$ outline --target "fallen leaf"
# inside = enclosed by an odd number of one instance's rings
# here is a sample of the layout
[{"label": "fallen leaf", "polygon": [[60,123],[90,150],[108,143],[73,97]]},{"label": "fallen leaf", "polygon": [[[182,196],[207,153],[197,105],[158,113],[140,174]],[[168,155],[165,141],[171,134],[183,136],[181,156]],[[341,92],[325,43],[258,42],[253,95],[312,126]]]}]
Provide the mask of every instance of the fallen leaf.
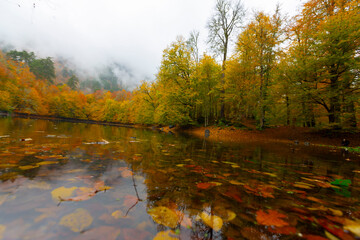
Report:
[{"label": "fallen leaf", "polygon": [[138,201],[138,198],[136,196],[132,195],[126,195],[123,203],[123,206],[130,208],[131,207]]},{"label": "fallen leaf", "polygon": [[303,239],[304,238],[308,240],[327,240],[329,239],[316,235],[303,235]]},{"label": "fallen leaf", "polygon": [[334,181],[330,183],[333,185],[334,185],[342,187],[349,187],[350,184],[351,186],[351,182],[352,183],[350,179],[337,179]]},{"label": "fallen leaf", "polygon": [[231,221],[236,218],[236,214],[233,212],[229,210],[227,210],[227,220],[225,221]]},{"label": "fallen leaf", "polygon": [[325,204],[327,203],[317,198],[309,196],[310,197],[307,197],[308,200],[323,204]]},{"label": "fallen leaf", "polygon": [[360,237],[360,221],[355,221],[347,219],[345,220],[344,229],[349,231],[351,232],[358,237]]},{"label": "fallen leaf", "polygon": [[241,230],[241,232],[242,236],[247,239],[250,240],[270,240],[270,238],[265,234],[254,228],[250,227],[246,227]]},{"label": "fallen leaf", "polygon": [[172,210],[166,207],[156,207],[152,209],[149,209],[148,212],[150,216],[151,216],[156,223],[161,224],[165,226],[167,226],[171,228],[175,228],[177,225],[179,221],[179,218],[177,214]]},{"label": "fallen leaf", "polygon": [[6,226],[4,225],[0,225],[0,240],[3,239],[3,235],[6,229]]},{"label": "fallen leaf", "polygon": [[210,182],[210,183],[215,185],[216,186],[221,186],[223,184],[219,182]]},{"label": "fallen leaf", "polygon": [[236,185],[243,185],[245,184],[234,180],[232,180],[228,182],[231,184]]},{"label": "fallen leaf", "polygon": [[224,195],[234,199],[238,202],[242,202],[242,200],[239,194],[233,191],[229,191],[231,190],[227,191]]},{"label": "fallen leaf", "polygon": [[197,188],[202,189],[207,189],[213,186],[216,186],[216,184],[208,182],[206,183],[199,183],[195,186],[197,186]]},{"label": "fallen leaf", "polygon": [[91,225],[93,220],[92,216],[91,216],[87,210],[80,208],[78,209],[77,209],[72,213],[65,216],[60,220],[60,225],[62,225],[69,228],[74,232],[80,232]]},{"label": "fallen leaf", "polygon": [[210,215],[205,212],[202,212],[200,215],[201,218],[206,225],[210,227],[215,231],[220,231],[223,225],[223,219],[215,215]]},{"label": "fallen leaf", "polygon": [[269,232],[277,234],[290,235],[296,234],[297,231],[295,227],[287,226],[283,227],[269,228],[268,227]]},{"label": "fallen leaf", "polygon": [[192,227],[192,220],[182,212],[180,211],[175,211],[175,212],[178,216],[178,217],[180,220],[180,225],[184,227]]},{"label": "fallen leaf", "polygon": [[328,239],[333,240],[341,240],[327,231],[325,231],[325,234]]},{"label": "fallen leaf", "polygon": [[121,230],[117,228],[108,226],[102,226],[97,228],[91,229],[74,238],[74,240],[96,240],[101,239],[112,240],[116,240],[119,235],[121,232]]},{"label": "fallen leaf", "polygon": [[298,188],[307,189],[311,189],[316,186],[314,186],[314,185],[302,182],[296,182],[293,186]]},{"label": "fallen leaf", "polygon": [[288,226],[289,224],[282,219],[287,217],[287,216],[278,212],[278,211],[269,209],[267,213],[266,212],[262,210],[258,210],[256,214],[256,219],[259,224],[269,226],[274,226],[279,227]]},{"label": "fallen leaf", "polygon": [[167,230],[169,231],[164,231],[158,232],[154,238],[152,239],[155,240],[177,240],[180,238],[177,238],[175,232],[172,230]]},{"label": "fallen leaf", "polygon": [[110,215],[116,219],[118,219],[124,217],[125,214],[120,210],[116,210],[118,211],[115,211]]},{"label": "fallen leaf", "polygon": [[125,170],[121,172],[121,175],[123,178],[127,178],[132,176],[133,174],[134,173],[130,170]]},{"label": "fallen leaf", "polygon": [[58,164],[58,162],[50,161],[45,161],[37,163],[37,165],[41,166],[44,165]]},{"label": "fallen leaf", "polygon": [[36,189],[47,190],[51,189],[51,185],[45,182],[32,182],[28,184],[27,183],[27,188],[32,189]]},{"label": "fallen leaf", "polygon": [[19,169],[22,170],[27,170],[37,168],[40,166],[38,165],[33,166],[35,165],[27,165],[25,166],[19,166]]},{"label": "fallen leaf", "polygon": [[64,187],[60,187],[56,189],[55,189],[51,192],[53,200],[56,202],[58,202],[60,200],[69,198],[77,188],[77,187],[66,188]]},{"label": "fallen leaf", "polygon": [[139,240],[143,240],[150,239],[148,238],[152,235],[149,232],[131,228],[126,228],[122,229],[122,238],[119,239],[128,240],[135,240],[133,239]]}]

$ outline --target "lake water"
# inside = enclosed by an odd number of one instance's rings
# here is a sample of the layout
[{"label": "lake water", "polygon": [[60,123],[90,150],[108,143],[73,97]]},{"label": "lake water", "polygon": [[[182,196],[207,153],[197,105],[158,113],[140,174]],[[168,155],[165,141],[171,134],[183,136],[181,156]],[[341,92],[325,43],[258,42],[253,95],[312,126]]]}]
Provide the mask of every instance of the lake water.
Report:
[{"label": "lake water", "polygon": [[272,144],[230,144],[214,142],[187,136],[171,135],[148,130],[86,124],[12,118],[0,118],[0,239],[216,239],[355,239],[360,236],[359,185],[360,170],[359,159],[340,151],[296,145]]}]

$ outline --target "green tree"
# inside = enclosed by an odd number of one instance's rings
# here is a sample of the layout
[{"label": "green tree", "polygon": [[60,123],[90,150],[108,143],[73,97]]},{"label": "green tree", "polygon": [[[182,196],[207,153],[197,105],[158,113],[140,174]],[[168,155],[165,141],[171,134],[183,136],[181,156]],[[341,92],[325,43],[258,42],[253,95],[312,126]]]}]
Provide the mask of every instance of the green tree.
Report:
[{"label": "green tree", "polygon": [[32,61],[34,61],[36,57],[34,53],[32,52],[30,52],[30,53],[24,50],[22,51],[12,50],[7,53],[6,52],[7,57],[8,57],[15,61],[20,62],[24,62],[29,65]]},{"label": "green tree", "polygon": [[67,82],[67,84],[72,90],[76,90],[78,88],[79,84],[79,80],[77,76],[76,75],[72,75]]},{"label": "green tree", "polygon": [[49,56],[48,58],[40,59],[35,59],[29,63],[30,71],[39,79],[46,80],[50,83],[53,83],[53,79],[55,78],[55,70],[54,63]]}]

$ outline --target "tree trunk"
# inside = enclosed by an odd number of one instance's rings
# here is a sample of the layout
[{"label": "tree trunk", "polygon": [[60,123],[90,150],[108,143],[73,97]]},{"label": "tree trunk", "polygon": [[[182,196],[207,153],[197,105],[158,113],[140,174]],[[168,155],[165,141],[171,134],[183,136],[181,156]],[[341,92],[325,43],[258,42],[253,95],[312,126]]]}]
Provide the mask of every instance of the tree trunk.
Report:
[{"label": "tree trunk", "polygon": [[286,122],[287,126],[291,125],[290,124],[290,108],[289,104],[290,106],[289,98],[290,97],[286,96],[286,114],[287,112],[286,117],[287,117]]},{"label": "tree trunk", "polygon": [[330,93],[331,95],[329,101],[330,99],[330,109],[328,119],[329,117],[329,123],[332,124],[339,124],[340,126],[340,111],[341,111],[339,94],[338,89],[338,75],[334,72],[330,71],[330,72],[332,76],[330,79]]}]

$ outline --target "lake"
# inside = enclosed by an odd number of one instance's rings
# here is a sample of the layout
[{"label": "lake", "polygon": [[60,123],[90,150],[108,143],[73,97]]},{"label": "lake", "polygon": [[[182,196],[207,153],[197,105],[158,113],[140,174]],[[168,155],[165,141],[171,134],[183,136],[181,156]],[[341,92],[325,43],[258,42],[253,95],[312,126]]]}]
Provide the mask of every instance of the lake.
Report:
[{"label": "lake", "polygon": [[265,144],[257,143],[241,144],[213,142],[184,135],[172,135],[149,130],[89,124],[1,117],[0,122],[0,239],[207,239],[308,239],[312,240],[331,239],[355,239],[360,237],[359,185],[360,169],[358,157],[338,150],[291,144]]}]

